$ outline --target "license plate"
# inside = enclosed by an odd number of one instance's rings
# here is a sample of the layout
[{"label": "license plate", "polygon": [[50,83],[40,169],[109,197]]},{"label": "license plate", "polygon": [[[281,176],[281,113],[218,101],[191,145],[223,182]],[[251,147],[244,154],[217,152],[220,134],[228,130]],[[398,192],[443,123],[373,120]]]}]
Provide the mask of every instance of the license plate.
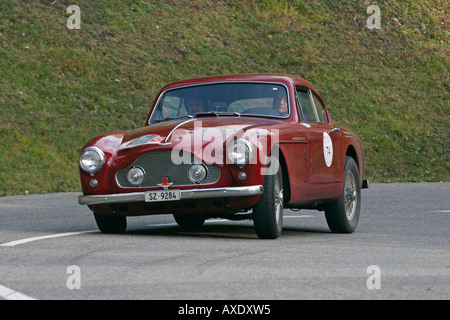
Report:
[{"label": "license plate", "polygon": [[145,202],[152,202],[171,201],[176,201],[181,199],[181,194],[180,190],[160,190],[156,191],[150,191],[145,193]]}]

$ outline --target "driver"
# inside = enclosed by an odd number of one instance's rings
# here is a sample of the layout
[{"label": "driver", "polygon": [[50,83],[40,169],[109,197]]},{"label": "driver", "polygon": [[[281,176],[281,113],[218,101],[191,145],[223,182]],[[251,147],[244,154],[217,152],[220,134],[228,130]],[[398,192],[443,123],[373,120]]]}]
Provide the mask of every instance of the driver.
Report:
[{"label": "driver", "polygon": [[287,115],[288,111],[288,105],[286,95],[284,94],[279,93],[275,98],[274,101],[274,109],[279,113],[284,116]]}]

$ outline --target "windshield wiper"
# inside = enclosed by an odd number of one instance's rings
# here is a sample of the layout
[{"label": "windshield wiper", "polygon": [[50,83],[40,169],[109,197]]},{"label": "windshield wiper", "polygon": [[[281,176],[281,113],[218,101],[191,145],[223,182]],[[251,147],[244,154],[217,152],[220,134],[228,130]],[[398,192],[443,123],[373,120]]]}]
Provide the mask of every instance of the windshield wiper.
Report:
[{"label": "windshield wiper", "polygon": [[174,120],[186,118],[192,119],[194,117],[190,115],[183,115],[185,116],[172,117],[168,117],[160,119],[157,119],[152,122],[156,123],[160,123],[162,122]]},{"label": "windshield wiper", "polygon": [[203,112],[197,113],[196,117],[200,117],[215,116],[235,116],[240,117],[240,113],[236,112],[228,112],[214,111],[211,111],[207,112]]}]

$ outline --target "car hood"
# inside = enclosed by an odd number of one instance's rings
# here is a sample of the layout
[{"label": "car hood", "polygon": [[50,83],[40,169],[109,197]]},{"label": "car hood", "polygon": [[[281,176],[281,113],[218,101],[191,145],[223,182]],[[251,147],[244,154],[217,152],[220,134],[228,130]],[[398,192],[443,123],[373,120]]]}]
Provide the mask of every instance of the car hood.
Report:
[{"label": "car hood", "polygon": [[135,148],[143,152],[147,152],[158,146],[169,146],[174,149],[187,150],[196,155],[206,148],[219,150],[222,149],[224,144],[231,139],[243,137],[257,145],[260,136],[269,137],[271,134],[269,127],[279,124],[280,120],[273,119],[245,117],[220,117],[212,117],[175,120],[165,122],[125,132],[119,150],[125,150]]},{"label": "car hood", "polygon": [[268,126],[281,122],[278,120],[245,118],[219,117],[214,119],[202,118],[198,118],[169,121],[129,131],[126,132],[123,138],[122,145],[126,144],[134,140],[147,136],[151,136],[154,143],[167,143],[180,140],[180,136],[197,134],[201,132],[204,136],[209,136],[215,133],[220,134],[224,141],[234,135],[238,135],[254,127],[262,128]]}]

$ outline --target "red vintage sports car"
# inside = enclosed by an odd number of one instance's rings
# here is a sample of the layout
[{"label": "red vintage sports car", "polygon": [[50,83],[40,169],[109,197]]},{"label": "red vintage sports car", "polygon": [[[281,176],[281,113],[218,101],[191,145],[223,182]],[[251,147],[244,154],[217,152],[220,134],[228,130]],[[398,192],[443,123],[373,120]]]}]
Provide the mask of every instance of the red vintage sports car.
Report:
[{"label": "red vintage sports car", "polygon": [[295,76],[268,74],[244,74],[199,78],[176,82],[165,86],[157,96],[143,128],[103,135],[91,140],[82,150],[79,162],[83,195],[79,197],[79,204],[90,206],[100,231],[107,233],[120,233],[126,230],[128,216],[172,214],[179,225],[185,227],[200,227],[208,218],[253,219],[256,234],[261,238],[278,238],[282,232],[283,208],[314,209],[325,211],[327,223],[332,232],[351,233],[357,226],[360,213],[361,189],[369,185],[364,178],[364,151],[360,139],[349,130],[333,125],[323,102],[313,87],[305,80]]}]

